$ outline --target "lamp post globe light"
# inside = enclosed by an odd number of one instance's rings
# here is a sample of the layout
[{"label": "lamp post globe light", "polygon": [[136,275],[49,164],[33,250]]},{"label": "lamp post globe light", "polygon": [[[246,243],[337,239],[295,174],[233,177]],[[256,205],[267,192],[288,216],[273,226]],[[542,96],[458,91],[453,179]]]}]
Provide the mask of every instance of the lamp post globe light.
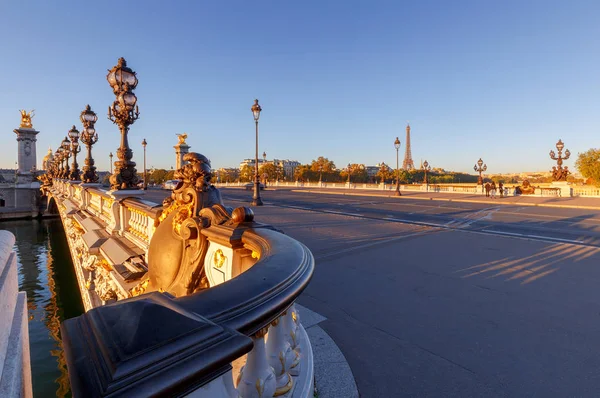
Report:
[{"label": "lamp post globe light", "polygon": [[256,206],[262,206],[263,203],[260,197],[260,188],[258,160],[258,123],[260,115],[262,108],[258,103],[258,99],[255,99],[255,103],[252,105],[251,109],[255,123],[256,146],[255,147],[255,179],[253,199],[251,205]]},{"label": "lamp post globe light", "polygon": [[68,179],[70,174],[70,170],[68,162],[70,157],[71,152],[70,149],[70,143],[69,138],[65,137],[61,144],[63,149],[63,158],[65,161],[65,165],[62,176],[60,177],[63,179]]},{"label": "lamp post globe light", "polygon": [[483,185],[482,172],[483,172],[487,170],[487,165],[485,164],[484,163],[482,159],[480,158],[477,162],[474,167],[474,171],[475,171],[479,173],[478,183],[476,184],[481,185],[483,190]]},{"label": "lamp post globe light", "polygon": [[396,178],[396,196],[401,196],[400,188],[399,183],[399,179],[400,175],[399,170],[399,149],[401,144],[398,137],[397,136],[394,142],[394,146],[396,150]]},{"label": "lamp post globe light", "polygon": [[428,184],[428,178],[427,173],[431,170],[431,166],[429,164],[427,160],[426,159],[423,163],[424,177],[424,182],[427,186]]},{"label": "lamp post globe light", "polygon": [[110,178],[111,190],[132,189],[137,189],[138,176],[135,167],[135,162],[132,161],[133,153],[128,144],[128,136],[129,126],[135,122],[139,117],[139,110],[137,104],[137,98],[133,91],[138,84],[138,80],[134,71],[128,67],[124,58],[119,58],[117,65],[110,70],[107,75],[107,81],[112,88],[115,95],[116,99],[108,109],[108,119],[119,126],[121,137],[120,147],[117,150],[117,156],[119,160],[115,163],[115,171]]},{"label": "lamp post globe light", "polygon": [[94,160],[92,156],[92,147],[98,140],[98,136],[95,127],[95,123],[97,120],[97,115],[91,109],[90,105],[87,105],[84,111],[81,112],[80,119],[83,125],[83,129],[81,133],[81,140],[84,145],[86,145],[87,151],[87,157],[86,157],[82,175],[82,179],[84,183],[97,183],[99,179],[96,169]]},{"label": "lamp post globe light", "polygon": [[147,188],[147,180],[146,161],[146,150],[147,142],[144,137],[142,142],[143,150],[143,165],[144,169],[143,174],[143,189],[146,190]]},{"label": "lamp post globe light", "polygon": [[109,154],[110,173],[111,175],[113,172],[113,164],[112,159],[113,161],[113,155],[111,151]]}]

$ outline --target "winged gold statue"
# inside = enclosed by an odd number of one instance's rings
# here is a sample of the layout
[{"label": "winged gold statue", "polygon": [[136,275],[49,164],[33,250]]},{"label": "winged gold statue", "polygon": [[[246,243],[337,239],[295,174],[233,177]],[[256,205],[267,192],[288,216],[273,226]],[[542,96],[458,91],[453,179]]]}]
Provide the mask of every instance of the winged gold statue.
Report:
[{"label": "winged gold statue", "polygon": [[176,134],[179,140],[178,144],[186,144],[185,139],[186,141],[187,135],[188,134],[184,133],[182,134]]},{"label": "winged gold statue", "polygon": [[21,122],[20,127],[23,128],[33,128],[31,118],[35,115],[34,112],[36,110],[33,110],[28,113],[27,111],[23,110],[19,110],[21,114]]}]

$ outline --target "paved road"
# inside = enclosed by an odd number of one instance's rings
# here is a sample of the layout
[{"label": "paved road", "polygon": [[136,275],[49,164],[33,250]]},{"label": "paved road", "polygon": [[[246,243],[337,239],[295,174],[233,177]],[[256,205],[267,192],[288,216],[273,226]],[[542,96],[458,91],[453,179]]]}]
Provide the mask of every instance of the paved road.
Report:
[{"label": "paved road", "polygon": [[[329,318],[321,325],[338,344],[351,366],[361,395],[365,397],[404,396],[597,396],[600,389],[600,266],[600,211],[538,208],[471,203],[449,203],[417,200],[313,194],[279,190],[264,192],[265,207],[255,208],[257,220],[278,226],[291,236],[305,243],[315,254],[317,267],[313,280],[300,299],[300,303]],[[251,192],[224,188],[223,195],[228,205],[235,207],[247,204]]]}]

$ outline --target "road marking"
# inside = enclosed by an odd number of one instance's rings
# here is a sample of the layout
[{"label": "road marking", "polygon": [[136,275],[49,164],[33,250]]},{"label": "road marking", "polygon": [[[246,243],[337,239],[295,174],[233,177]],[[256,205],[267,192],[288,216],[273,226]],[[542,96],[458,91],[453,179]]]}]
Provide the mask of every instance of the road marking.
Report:
[{"label": "road marking", "polygon": [[394,217],[392,217],[383,218],[383,220],[398,222],[412,224],[423,225],[431,227],[440,228],[446,228],[444,225],[426,222],[409,220],[393,218]]},{"label": "road marking", "polygon": [[285,207],[296,209],[303,210],[314,210],[311,208],[303,207],[299,206],[287,205]]},{"label": "road marking", "polygon": [[526,238],[538,239],[547,240],[557,241],[569,243],[582,244],[584,243],[584,241],[578,240],[572,240],[552,237],[535,235],[515,233],[499,231],[489,230],[482,230],[481,232],[511,236]]},{"label": "road marking", "polygon": [[350,216],[360,217],[364,217],[364,215],[355,213],[350,213],[337,211],[324,209],[323,208],[322,212],[336,214]]}]

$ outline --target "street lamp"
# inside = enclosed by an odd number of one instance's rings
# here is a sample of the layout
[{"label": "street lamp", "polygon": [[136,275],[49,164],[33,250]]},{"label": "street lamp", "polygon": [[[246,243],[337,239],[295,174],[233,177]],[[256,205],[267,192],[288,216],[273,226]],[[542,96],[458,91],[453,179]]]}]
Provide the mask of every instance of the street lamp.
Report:
[{"label": "street lamp", "polygon": [[322,170],[323,166],[321,163],[319,166],[320,177],[319,175],[319,184],[321,184],[322,180]]},{"label": "street lamp", "polygon": [[143,163],[144,168],[143,175],[143,189],[146,190],[147,188],[147,181],[146,162],[146,150],[147,142],[144,137],[142,142],[143,150]]},{"label": "street lamp", "polygon": [[348,179],[347,184],[348,184],[348,188],[350,188],[350,184],[351,182],[350,177],[351,165],[352,164],[348,163],[347,168],[348,175]]},{"label": "street lamp", "polygon": [[[260,197],[260,188],[258,160],[258,122],[262,108],[258,103],[258,99],[255,99],[255,103],[252,105],[251,109],[255,123],[256,146],[255,147],[255,182],[253,198],[251,205],[256,206],[262,206],[263,203]],[[266,154],[263,155],[266,157]]]},{"label": "street lamp", "polygon": [[116,99],[108,110],[108,118],[120,128],[121,140],[120,146],[117,151],[118,160],[115,165],[115,173],[110,177],[111,189],[115,190],[128,189],[137,189],[137,185],[138,179],[135,167],[135,162],[131,161],[133,153],[128,144],[128,140],[127,136],[130,125],[134,123],[139,117],[139,110],[137,104],[137,98],[133,92],[139,82],[134,71],[128,67],[124,58],[119,58],[117,65],[110,70],[107,75],[107,80],[114,92]]},{"label": "street lamp", "polygon": [[80,181],[80,171],[78,168],[76,157],[81,150],[79,146],[79,137],[80,133],[73,124],[71,129],[68,133],[71,142],[70,149],[73,155],[73,161],[71,167],[71,171],[68,178],[72,181]]},{"label": "street lamp", "polygon": [[95,129],[95,123],[97,120],[97,115],[91,109],[90,105],[87,105],[85,110],[80,114],[80,119],[84,127],[81,134],[81,141],[86,145],[87,151],[87,156],[85,161],[85,165],[83,169],[83,183],[97,183],[99,178],[96,169],[94,160],[92,156],[92,147],[98,140],[98,136]]},{"label": "street lamp", "polygon": [[478,172],[479,173],[478,184],[483,186],[482,172],[486,171],[487,169],[487,165],[485,164],[484,163],[481,158],[480,158],[474,167],[474,171]]},{"label": "street lamp", "polygon": [[557,161],[557,166],[553,166],[552,171],[552,176],[554,181],[566,181],[567,177],[570,172],[568,169],[568,166],[562,167],[563,160],[568,160],[570,157],[570,152],[567,148],[564,158],[562,155],[562,151],[565,146],[560,138],[556,145],[558,152],[558,158],[553,150],[550,151],[550,155],[551,159]]},{"label": "street lamp", "polygon": [[431,167],[427,161],[426,159],[423,163],[424,177],[424,182],[427,186],[428,184],[427,172],[431,170]]},{"label": "street lamp", "polygon": [[394,146],[396,150],[396,158],[397,162],[396,173],[397,174],[396,179],[396,196],[401,196],[400,188],[399,183],[400,172],[399,171],[399,149],[401,144],[398,137],[397,136],[394,142]]},{"label": "street lamp", "polygon": [[70,143],[69,138],[65,137],[61,144],[63,149],[63,158],[65,161],[65,166],[63,170],[63,174],[61,176],[62,179],[68,179],[70,174],[70,170],[68,162],[71,154],[70,147]]}]

